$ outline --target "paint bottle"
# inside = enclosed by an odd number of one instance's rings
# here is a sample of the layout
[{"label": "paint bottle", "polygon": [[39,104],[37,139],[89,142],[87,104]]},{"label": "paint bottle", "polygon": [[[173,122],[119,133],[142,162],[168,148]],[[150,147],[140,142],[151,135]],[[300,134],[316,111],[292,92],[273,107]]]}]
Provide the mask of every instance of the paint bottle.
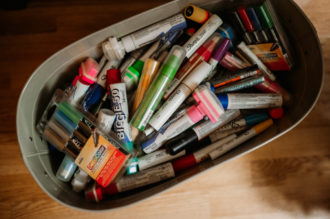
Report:
[{"label": "paint bottle", "polygon": [[184,15],[186,18],[198,23],[202,24],[206,22],[210,16],[210,13],[207,11],[197,6],[192,4],[188,4],[185,8],[184,11]]},{"label": "paint bottle", "polygon": [[249,88],[254,87],[254,86],[264,82],[265,81],[265,77],[263,76],[253,76],[233,83],[227,84],[229,85],[222,86],[216,89],[215,88],[215,93],[218,94],[223,93],[234,92]]},{"label": "paint bottle", "polygon": [[247,30],[247,31],[252,32],[253,35],[255,39],[256,43],[260,43],[262,42],[257,32],[256,32],[250,19],[245,8],[241,8],[237,10],[238,13],[241,19]]},{"label": "paint bottle", "polygon": [[56,173],[56,177],[60,180],[64,182],[69,182],[75,172],[77,166],[74,161],[74,160],[70,155],[66,154],[59,167]]},{"label": "paint bottle", "polygon": [[155,79],[151,84],[142,101],[139,107],[133,116],[130,122],[132,129],[132,137],[134,141],[139,132],[139,130],[143,131],[157,107],[167,88],[169,84],[173,79],[175,75],[185,56],[185,51],[182,47],[174,45],[169,54],[159,70]]},{"label": "paint bottle", "polygon": [[211,55],[217,44],[220,40],[221,38],[220,34],[216,33],[211,36],[209,40],[204,43],[190,58],[180,69],[166,91],[164,97],[165,99],[169,98],[169,97],[185,78],[187,76],[203,61],[207,62]]},{"label": "paint bottle", "polygon": [[104,54],[109,60],[118,59],[122,59],[126,53],[130,52],[134,50],[142,47],[157,40],[160,37],[164,35],[169,32],[184,29],[187,27],[186,21],[183,15],[181,13],[161,21],[148,26],[124,37],[119,40],[115,37],[110,37],[107,42],[103,42],[102,46]]},{"label": "paint bottle", "polygon": [[86,172],[79,168],[74,175],[74,176],[71,182],[72,187],[75,192],[80,192],[85,189],[88,183],[90,182],[91,178]]},{"label": "paint bottle", "polygon": [[272,108],[281,107],[282,105],[283,99],[281,95],[276,93],[265,94],[263,93],[230,93],[226,94],[218,94],[217,96],[219,99],[224,109],[257,109]]}]

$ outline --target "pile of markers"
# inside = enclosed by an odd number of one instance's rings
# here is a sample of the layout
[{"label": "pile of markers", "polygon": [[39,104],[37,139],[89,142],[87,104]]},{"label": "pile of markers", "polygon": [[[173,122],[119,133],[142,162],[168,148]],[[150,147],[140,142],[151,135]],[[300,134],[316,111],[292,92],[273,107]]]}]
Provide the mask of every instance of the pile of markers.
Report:
[{"label": "pile of markers", "polygon": [[171,178],[180,172],[207,159],[214,160],[272,126],[273,120],[281,118],[283,114],[283,105],[290,103],[290,95],[276,80],[275,71],[288,71],[292,66],[292,59],[288,42],[269,1],[250,7],[241,7],[228,13],[222,18],[192,4],[188,5],[183,12],[151,25],[121,38],[111,37],[102,43],[103,55],[98,62],[90,57],[82,63],[74,80],[65,90],[57,89],[37,127],[45,140],[56,149],[65,152],[65,156],[56,174],[57,178],[65,183],[70,181],[74,191],[79,192],[85,190],[86,198],[96,201],[102,200],[105,196],[138,188]]}]

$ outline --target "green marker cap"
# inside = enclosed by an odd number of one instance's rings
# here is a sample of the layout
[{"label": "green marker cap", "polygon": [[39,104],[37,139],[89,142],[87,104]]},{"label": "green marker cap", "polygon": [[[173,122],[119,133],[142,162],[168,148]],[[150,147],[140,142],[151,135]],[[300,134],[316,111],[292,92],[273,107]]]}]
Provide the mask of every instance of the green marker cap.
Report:
[{"label": "green marker cap", "polygon": [[142,72],[144,66],[144,62],[141,60],[137,60],[132,66],[134,69],[140,73]]},{"label": "green marker cap", "polygon": [[266,4],[262,4],[261,6],[255,8],[258,16],[262,24],[263,28],[268,29],[273,28],[274,25],[271,17],[265,5]]}]

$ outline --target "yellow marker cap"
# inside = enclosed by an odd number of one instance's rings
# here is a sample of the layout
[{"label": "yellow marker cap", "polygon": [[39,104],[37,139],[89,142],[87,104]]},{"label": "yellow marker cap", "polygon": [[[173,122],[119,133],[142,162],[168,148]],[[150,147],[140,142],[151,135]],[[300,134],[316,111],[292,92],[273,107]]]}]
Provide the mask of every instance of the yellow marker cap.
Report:
[{"label": "yellow marker cap", "polygon": [[254,131],[255,129],[256,134],[258,134],[262,132],[272,125],[273,125],[273,120],[271,119],[267,119],[269,120],[266,120],[254,126],[253,127]]},{"label": "yellow marker cap", "polygon": [[209,12],[192,4],[189,4],[184,10],[184,15],[186,18],[198,23],[202,24],[206,22],[209,17]]}]

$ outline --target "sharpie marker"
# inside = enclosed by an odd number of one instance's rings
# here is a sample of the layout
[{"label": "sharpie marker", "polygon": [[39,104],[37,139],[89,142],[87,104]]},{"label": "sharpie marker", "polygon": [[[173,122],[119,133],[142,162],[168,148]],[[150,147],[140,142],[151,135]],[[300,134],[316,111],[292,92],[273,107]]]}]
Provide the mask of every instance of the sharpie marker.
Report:
[{"label": "sharpie marker", "polygon": [[274,124],[272,119],[268,119],[268,120],[262,122],[254,126],[250,129],[231,141],[221,146],[209,153],[210,158],[213,160],[217,158],[236,147],[241,144],[245,142],[255,136],[259,134]]},{"label": "sharpie marker", "polygon": [[269,41],[269,39],[266,33],[262,28],[261,24],[257,15],[254,9],[255,8],[251,8],[251,7],[246,9],[247,14],[251,21],[253,26],[257,33],[258,34],[259,32],[262,37],[261,42],[264,43]]},{"label": "sharpie marker", "polygon": [[254,43],[254,39],[253,38],[247,30],[245,26],[241,20],[239,15],[236,11],[232,12],[231,21],[234,22],[234,27],[237,27],[239,31],[237,31],[242,33],[239,35],[243,35],[243,37],[244,41],[248,44],[252,44]]},{"label": "sharpie marker", "polygon": [[203,61],[207,62],[211,55],[213,50],[215,49],[216,44],[220,41],[221,37],[221,35],[217,33],[216,33],[211,36],[209,40],[204,43],[190,58],[179,70],[164,95],[164,99],[170,98],[169,97],[180,84],[193,70],[195,68]]},{"label": "sharpie marker", "polygon": [[276,93],[270,94],[266,94],[254,93],[256,94],[248,93],[229,93],[227,94],[218,94],[217,96],[222,104],[224,109],[255,109],[272,108],[281,107],[282,105],[283,100],[281,95]]},{"label": "sharpie marker", "polygon": [[240,115],[240,111],[238,110],[229,110],[224,113],[216,123],[213,123],[209,120],[203,122],[197,125],[191,129],[175,137],[168,141],[165,145],[165,147],[170,154],[174,155],[180,152],[188,147],[192,144],[195,144],[202,139],[206,138],[208,136],[213,132],[218,129],[232,120],[236,118]]},{"label": "sharpie marker", "polygon": [[253,33],[253,37],[254,36],[257,43],[261,43],[261,39],[260,39],[258,34],[254,29],[253,25],[247,13],[245,8],[241,8],[237,10],[238,13],[241,19],[247,30],[248,31]]},{"label": "sharpie marker", "polygon": [[102,46],[104,54],[109,60],[117,59],[122,60],[125,54],[134,50],[142,47],[157,40],[164,35],[169,32],[184,29],[187,27],[186,21],[183,15],[181,13],[161,21],[148,26],[144,28],[122,38],[118,41],[116,37],[110,37],[107,42],[103,42]]},{"label": "sharpie marker", "polygon": [[70,155],[66,154],[61,163],[56,173],[56,178],[64,182],[69,182],[75,172],[77,168],[77,166],[74,161],[74,160]]},{"label": "sharpie marker", "polygon": [[241,42],[241,43],[237,45],[237,47],[252,63],[257,64],[262,73],[266,75],[268,77],[273,81],[277,78],[275,76],[262,62],[247,46],[244,42]]},{"label": "sharpie marker", "polygon": [[252,87],[261,83],[265,82],[265,77],[263,76],[254,76],[242,80],[240,81],[234,82],[224,86],[218,87],[220,88],[215,89],[215,93],[217,94],[221,93],[225,93],[238,91]]},{"label": "sharpie marker", "polygon": [[210,13],[207,11],[197,6],[192,4],[187,4],[189,5],[185,7],[184,11],[184,15],[186,18],[198,23],[202,24],[206,22],[210,16]]},{"label": "sharpie marker", "polygon": [[161,67],[156,77],[150,86],[138,109],[134,114],[130,122],[132,129],[132,137],[134,141],[139,132],[139,130],[143,131],[157,107],[167,88],[170,82],[171,82],[175,75],[185,56],[185,51],[182,47],[174,45],[169,54],[164,62]]}]

